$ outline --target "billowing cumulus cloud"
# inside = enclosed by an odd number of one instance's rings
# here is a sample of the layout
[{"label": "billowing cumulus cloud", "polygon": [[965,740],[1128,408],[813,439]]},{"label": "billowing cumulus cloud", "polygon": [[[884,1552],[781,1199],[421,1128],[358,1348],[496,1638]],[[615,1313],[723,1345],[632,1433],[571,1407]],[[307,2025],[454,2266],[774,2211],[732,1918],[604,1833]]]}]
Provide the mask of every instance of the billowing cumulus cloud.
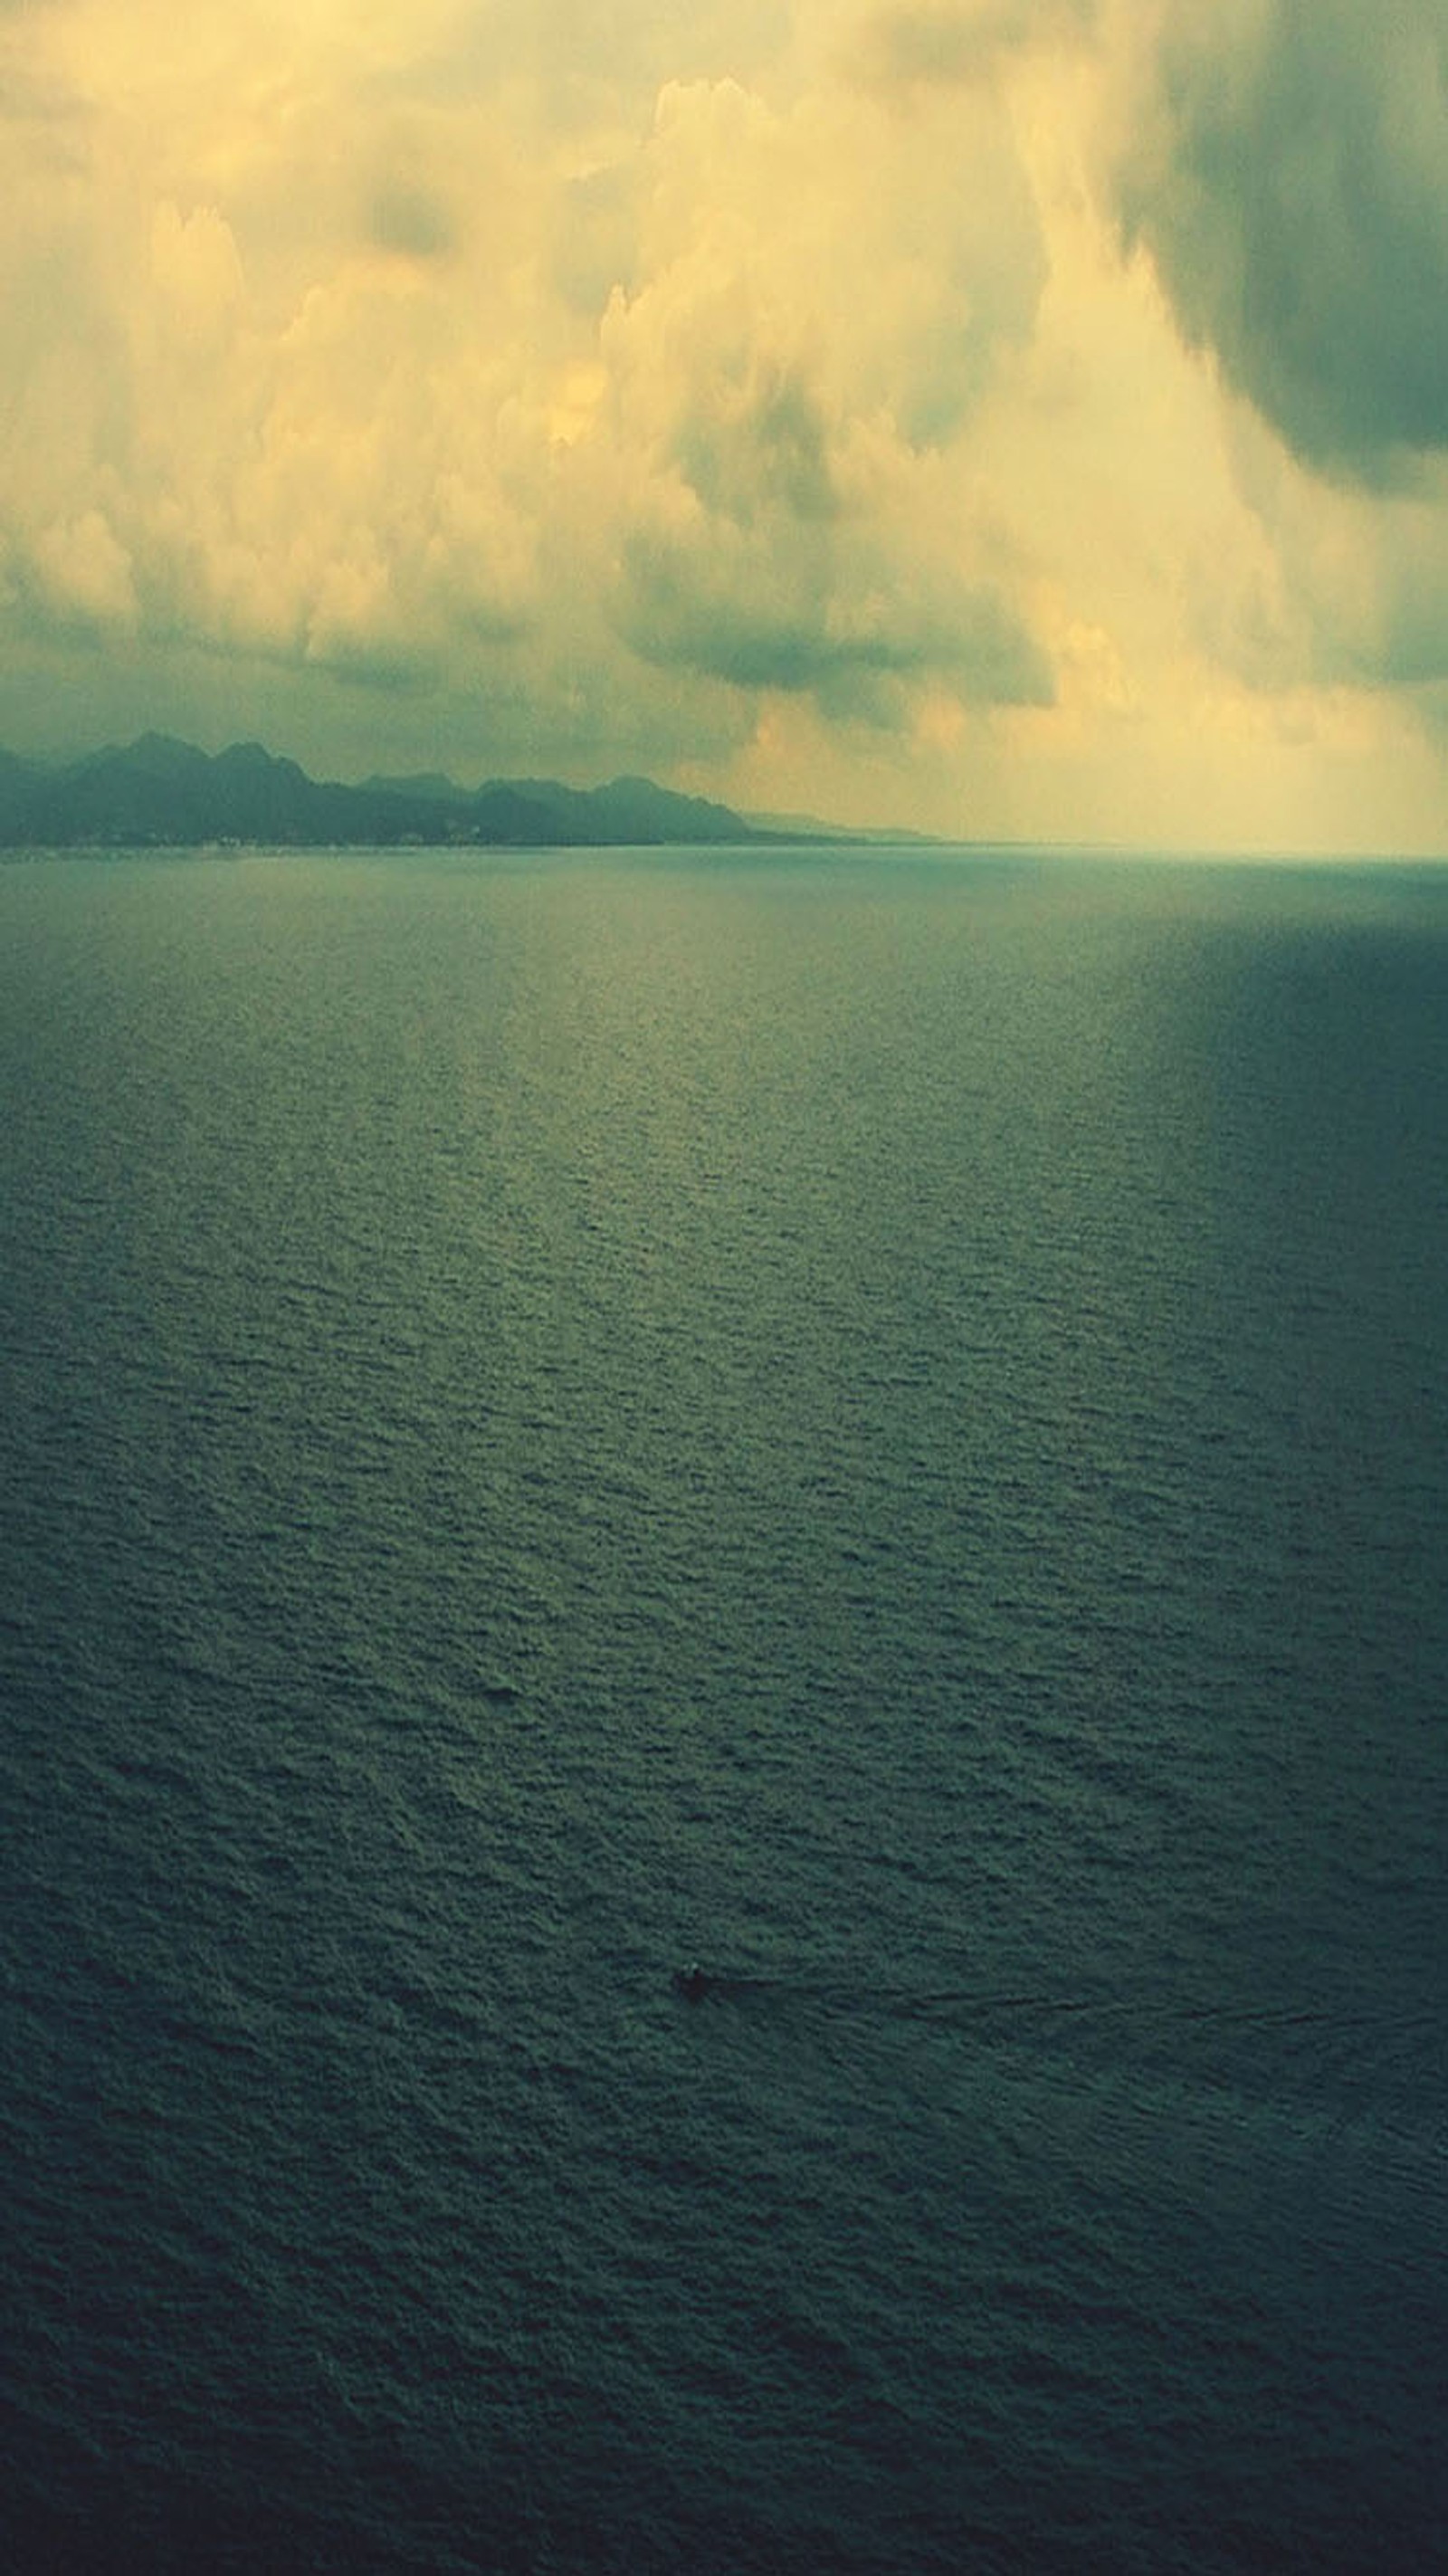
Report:
[{"label": "billowing cumulus cloud", "polygon": [[[683,663],[737,687],[817,692],[827,704],[887,722],[906,710],[911,682],[930,675],[985,703],[1049,696],[1049,671],[1019,616],[982,582],[967,545],[941,548],[912,507],[921,456],[957,434],[984,390],[1001,347],[1027,338],[1044,270],[1030,199],[989,125],[975,131],[976,156],[904,185],[908,137],[848,97],[776,116],[731,83],[666,92],[648,161],[644,286],[612,297],[599,339],[618,440],[633,476],[622,535],[621,629],[646,660]],[[758,210],[789,206],[789,228],[770,240]],[[832,245],[846,240],[850,260],[831,262]]]},{"label": "billowing cumulus cloud", "polygon": [[[1006,138],[984,118],[912,172],[913,137],[844,88],[775,109],[735,80],[665,83],[642,134],[603,134],[582,31],[573,54],[576,117],[549,127],[538,92],[495,76],[448,107],[364,81],[335,95],[315,54],[251,79],[277,112],[220,137],[217,101],[146,170],[125,115],[72,92],[82,203],[117,226],[106,241],[69,218],[35,262],[73,260],[74,355],[35,352],[9,454],[10,549],[32,617],[153,632],[180,623],[212,645],[399,683],[472,666],[482,688],[500,646],[546,648],[566,620],[582,652],[629,646],[645,665],[674,659],[732,690],[811,690],[897,712],[916,674],[946,675],[980,699],[1045,694],[1049,676],[1019,614],[922,546],[899,503],[912,452],[953,434],[988,381],[997,347],[1026,337],[1043,270],[1032,207]],[[575,580],[593,569],[598,622],[580,635]],[[657,53],[662,22],[645,11],[634,28],[640,59]],[[283,198],[308,217],[285,229]]]},{"label": "billowing cumulus cloud", "polygon": [[1428,143],[1441,106],[1442,10],[1405,0],[1373,41],[1347,2],[1107,0],[581,0],[310,0],[301,8],[53,0],[0,18],[0,742],[60,749],[153,722],[209,742],[257,732],[316,768],[646,769],[735,800],[964,829],[1125,833],[1303,839],[1351,809],[1424,845],[1442,831],[1448,474],[1440,408],[1443,177]]}]

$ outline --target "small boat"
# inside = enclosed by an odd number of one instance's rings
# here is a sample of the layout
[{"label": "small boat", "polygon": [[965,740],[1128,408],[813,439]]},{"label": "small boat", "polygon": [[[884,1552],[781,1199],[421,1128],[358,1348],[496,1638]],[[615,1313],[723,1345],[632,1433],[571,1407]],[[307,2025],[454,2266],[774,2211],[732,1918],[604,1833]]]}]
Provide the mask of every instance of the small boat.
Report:
[{"label": "small boat", "polygon": [[697,2003],[703,2000],[709,1990],[710,1981],[706,1973],[697,1962],[675,1969],[673,1976],[673,1985],[677,1994],[690,2003]]}]

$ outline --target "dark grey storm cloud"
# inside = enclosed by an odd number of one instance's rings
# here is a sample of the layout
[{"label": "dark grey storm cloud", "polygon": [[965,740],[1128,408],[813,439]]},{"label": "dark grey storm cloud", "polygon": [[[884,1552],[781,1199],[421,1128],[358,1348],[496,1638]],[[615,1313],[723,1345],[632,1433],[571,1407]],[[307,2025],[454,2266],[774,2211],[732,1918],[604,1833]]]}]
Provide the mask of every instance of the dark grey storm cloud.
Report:
[{"label": "dark grey storm cloud", "polygon": [[1150,84],[1116,175],[1127,238],[1148,246],[1188,339],[1214,349],[1226,374],[1312,466],[1367,482],[1389,480],[1411,456],[1448,449],[1448,0],[1220,0],[1169,0]]},{"label": "dark grey storm cloud", "polygon": [[378,247],[422,262],[444,256],[455,247],[455,227],[449,209],[435,191],[410,183],[389,182],[376,189],[367,212],[369,234]]},{"label": "dark grey storm cloud", "polygon": [[628,638],[636,651],[651,662],[688,668],[739,687],[813,695],[829,715],[857,717],[890,729],[910,723],[909,684],[944,674],[976,705],[1050,705],[1054,698],[1053,676],[1044,654],[1007,601],[991,585],[963,588],[925,610],[858,620],[815,568],[771,585],[759,580],[708,587],[690,557],[641,532],[625,548]]}]

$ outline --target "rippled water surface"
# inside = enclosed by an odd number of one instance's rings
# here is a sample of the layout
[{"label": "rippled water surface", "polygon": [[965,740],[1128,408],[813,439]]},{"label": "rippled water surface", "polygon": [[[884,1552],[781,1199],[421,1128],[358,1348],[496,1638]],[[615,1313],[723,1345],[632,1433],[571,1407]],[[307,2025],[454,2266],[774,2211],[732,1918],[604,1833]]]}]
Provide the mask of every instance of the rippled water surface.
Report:
[{"label": "rippled water surface", "polygon": [[0,868],[0,1758],[5,2554],[17,2569],[981,2571],[1426,2568],[1447,2551],[1444,1998],[1448,1955],[1448,871],[1245,869],[1018,857],[665,855],[49,860]]}]

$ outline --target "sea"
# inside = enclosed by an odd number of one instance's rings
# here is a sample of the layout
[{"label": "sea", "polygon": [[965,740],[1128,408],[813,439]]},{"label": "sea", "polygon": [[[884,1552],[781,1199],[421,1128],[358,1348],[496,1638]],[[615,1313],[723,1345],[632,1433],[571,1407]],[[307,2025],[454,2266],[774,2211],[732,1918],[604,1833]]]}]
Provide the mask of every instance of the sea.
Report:
[{"label": "sea", "polygon": [[1448,866],[1250,864],[1015,850],[827,847],[616,852],[149,853],[8,858],[0,878],[0,2553],[6,2571],[493,2571],[503,2576],[1155,2576],[1429,2570],[1448,2542]]}]

